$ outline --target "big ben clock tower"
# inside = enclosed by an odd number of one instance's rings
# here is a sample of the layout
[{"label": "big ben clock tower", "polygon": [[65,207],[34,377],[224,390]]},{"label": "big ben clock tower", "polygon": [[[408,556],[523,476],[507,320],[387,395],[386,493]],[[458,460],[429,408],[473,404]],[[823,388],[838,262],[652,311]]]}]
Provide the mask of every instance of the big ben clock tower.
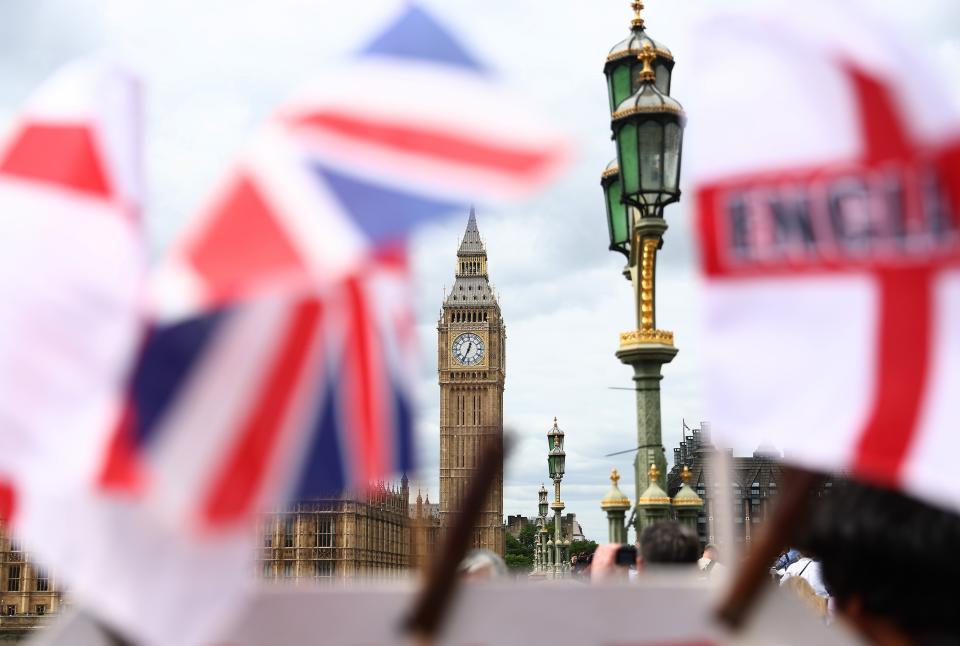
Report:
[{"label": "big ben clock tower", "polygon": [[[486,252],[478,231],[475,214],[471,208],[466,230],[458,251],[455,283],[444,301],[438,328],[438,366],[440,390],[440,513],[442,526],[447,527],[465,499],[471,477],[477,468],[482,446],[489,442],[503,443],[502,407],[505,378],[505,330],[499,306],[488,281]],[[474,532],[473,545],[504,555],[503,499],[503,470],[501,466]]]}]

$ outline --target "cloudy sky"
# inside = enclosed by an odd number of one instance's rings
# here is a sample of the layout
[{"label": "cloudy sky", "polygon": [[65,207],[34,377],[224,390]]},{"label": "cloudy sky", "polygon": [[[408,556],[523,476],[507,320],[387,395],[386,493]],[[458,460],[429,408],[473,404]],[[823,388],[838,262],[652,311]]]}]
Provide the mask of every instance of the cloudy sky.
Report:
[{"label": "cloudy sky", "polygon": [[[635,447],[634,405],[629,370],[614,358],[619,332],[633,327],[630,285],[620,276],[622,257],[607,250],[598,174],[613,155],[602,67],[607,50],[626,35],[630,13],[627,0],[484,0],[422,0],[428,8],[510,84],[525,91],[575,142],[578,155],[568,174],[538,198],[506,208],[478,210],[479,227],[488,247],[490,275],[497,289],[508,330],[508,371],[504,421],[520,439],[506,470],[504,514],[534,514],[537,487],[546,478],[545,435],[555,415],[567,434],[567,474],[563,496],[590,538],[605,540],[605,523],[598,505],[614,465],[625,477],[621,488],[632,497],[631,455],[605,458],[604,454]],[[107,53],[141,72],[147,83],[148,226],[154,253],[160,254],[219,176],[251,130],[289,91],[369,38],[403,5],[399,0],[367,0],[359,4],[328,0],[222,0],[149,2],[137,0],[4,0],[0,8],[0,119],[5,123],[31,89],[59,65],[77,55]],[[702,404],[699,370],[698,287],[686,205],[669,208],[670,231],[658,263],[658,324],[675,332],[680,353],[666,369],[663,393],[663,438],[668,451],[680,441],[682,419],[693,425],[710,416]],[[436,324],[444,287],[453,282],[455,252],[467,213],[420,232],[414,241],[421,354],[420,417],[421,484],[436,500],[438,455],[438,389],[435,368]],[[955,98],[960,100],[960,5],[950,0],[913,0],[908,6],[893,0],[863,0],[893,21],[938,70]],[[672,94],[681,100],[696,80],[683,72],[691,24],[709,3],[705,0],[649,0],[646,15],[650,34],[670,47],[677,58]],[[728,0],[727,7],[760,3]]]}]

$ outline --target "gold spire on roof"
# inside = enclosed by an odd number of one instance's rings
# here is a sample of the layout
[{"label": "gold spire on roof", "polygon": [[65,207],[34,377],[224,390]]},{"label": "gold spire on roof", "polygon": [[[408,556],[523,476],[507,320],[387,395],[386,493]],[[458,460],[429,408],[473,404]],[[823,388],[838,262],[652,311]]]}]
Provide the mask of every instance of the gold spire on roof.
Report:
[{"label": "gold spire on roof", "polygon": [[684,465],[681,472],[681,480],[684,485],[688,485],[692,477],[692,473],[688,465]]},{"label": "gold spire on roof", "polygon": [[641,13],[644,8],[643,0],[632,0],[631,5],[634,12],[634,15],[631,21],[631,27],[633,28],[644,29],[645,25]]},{"label": "gold spire on roof", "polygon": [[621,476],[615,467],[611,472],[610,476],[611,484],[611,488],[601,501],[601,508],[605,510],[627,510],[630,506],[630,500],[618,489],[618,482]]},{"label": "gold spire on roof", "polygon": [[658,468],[655,463],[651,463],[650,467],[648,471],[648,476],[651,482],[651,483],[656,482],[659,478],[660,472]]},{"label": "gold spire on roof", "polygon": [[651,81],[656,81],[656,75],[651,65],[656,58],[656,52],[649,42],[645,42],[641,52],[637,58],[644,64],[639,76],[641,82]]}]

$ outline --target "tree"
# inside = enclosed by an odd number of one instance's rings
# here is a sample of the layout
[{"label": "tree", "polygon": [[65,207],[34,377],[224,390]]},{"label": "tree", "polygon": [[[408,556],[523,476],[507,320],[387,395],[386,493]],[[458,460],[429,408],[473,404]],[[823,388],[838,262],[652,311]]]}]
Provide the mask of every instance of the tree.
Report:
[{"label": "tree", "polygon": [[536,528],[529,524],[524,526],[520,533],[519,539],[508,533],[506,534],[505,553],[505,561],[508,568],[514,571],[521,572],[528,572],[532,569],[533,563],[533,547]]},{"label": "tree", "polygon": [[532,559],[536,538],[537,528],[534,524],[530,523],[525,525],[524,525],[520,532],[518,539],[526,555],[527,553]]},{"label": "tree", "polygon": [[570,547],[570,554],[571,556],[575,555],[584,554],[584,555],[591,554],[596,550],[598,544],[594,541],[588,540],[582,541],[572,541]]}]

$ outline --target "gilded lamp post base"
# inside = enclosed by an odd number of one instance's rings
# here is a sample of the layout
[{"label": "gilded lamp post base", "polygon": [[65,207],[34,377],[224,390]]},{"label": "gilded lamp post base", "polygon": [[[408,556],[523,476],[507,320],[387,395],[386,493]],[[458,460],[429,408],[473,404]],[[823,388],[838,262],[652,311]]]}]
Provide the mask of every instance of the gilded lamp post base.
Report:
[{"label": "gilded lamp post base", "polygon": [[[661,489],[666,489],[666,475],[667,469],[665,453],[662,442],[660,387],[662,365],[671,362],[678,350],[673,344],[673,336],[670,332],[655,330],[638,330],[621,334],[621,345],[615,356],[623,363],[632,366],[634,373],[633,379],[636,396],[637,426],[637,451],[634,463],[636,500],[640,500],[651,484],[655,484]],[[648,514],[643,509],[646,505],[640,504],[637,511],[635,528],[638,539],[642,529],[659,516],[659,505]],[[656,465],[656,470],[650,469],[651,465]]]}]

